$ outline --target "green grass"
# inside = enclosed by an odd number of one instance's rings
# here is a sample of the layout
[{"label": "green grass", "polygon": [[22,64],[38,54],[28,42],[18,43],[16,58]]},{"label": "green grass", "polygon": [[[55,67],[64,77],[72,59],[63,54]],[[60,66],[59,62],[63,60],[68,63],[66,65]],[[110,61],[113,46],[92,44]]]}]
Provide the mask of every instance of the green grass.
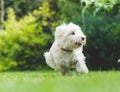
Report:
[{"label": "green grass", "polygon": [[70,76],[61,76],[57,73],[53,71],[33,71],[31,72],[6,72],[0,73],[0,92],[120,92],[120,72],[118,71],[108,71],[100,72],[102,71],[95,72],[91,72],[88,74],[77,75],[74,73]]}]

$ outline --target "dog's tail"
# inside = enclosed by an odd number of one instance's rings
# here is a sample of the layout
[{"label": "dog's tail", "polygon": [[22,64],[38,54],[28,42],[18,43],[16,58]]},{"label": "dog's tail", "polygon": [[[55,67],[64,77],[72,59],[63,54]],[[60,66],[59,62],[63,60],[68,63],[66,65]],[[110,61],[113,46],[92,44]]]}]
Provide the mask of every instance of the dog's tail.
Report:
[{"label": "dog's tail", "polygon": [[55,64],[50,54],[50,52],[45,52],[44,55],[46,62],[48,66],[54,69],[55,68]]}]

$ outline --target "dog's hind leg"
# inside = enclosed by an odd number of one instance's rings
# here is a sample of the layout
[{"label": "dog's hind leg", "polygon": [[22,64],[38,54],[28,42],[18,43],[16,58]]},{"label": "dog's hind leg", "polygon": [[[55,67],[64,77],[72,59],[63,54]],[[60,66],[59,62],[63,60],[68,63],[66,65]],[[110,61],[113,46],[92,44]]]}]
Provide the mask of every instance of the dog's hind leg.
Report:
[{"label": "dog's hind leg", "polygon": [[44,52],[45,59],[48,66],[54,69],[55,69],[55,62],[54,62],[50,53],[51,52],[46,52],[45,54]]}]

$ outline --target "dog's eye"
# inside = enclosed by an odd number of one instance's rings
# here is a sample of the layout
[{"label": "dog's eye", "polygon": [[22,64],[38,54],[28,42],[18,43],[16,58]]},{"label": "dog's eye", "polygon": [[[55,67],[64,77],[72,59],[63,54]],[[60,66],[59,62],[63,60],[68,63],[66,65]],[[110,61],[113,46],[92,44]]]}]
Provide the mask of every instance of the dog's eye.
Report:
[{"label": "dog's eye", "polygon": [[75,32],[70,33],[73,35],[75,35]]}]

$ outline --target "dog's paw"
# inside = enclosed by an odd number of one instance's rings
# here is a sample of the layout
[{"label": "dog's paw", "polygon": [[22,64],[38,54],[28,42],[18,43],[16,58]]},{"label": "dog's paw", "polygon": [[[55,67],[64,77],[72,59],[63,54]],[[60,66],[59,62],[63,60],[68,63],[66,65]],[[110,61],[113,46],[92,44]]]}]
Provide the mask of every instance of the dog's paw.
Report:
[{"label": "dog's paw", "polygon": [[77,64],[76,67],[76,72],[79,73],[83,73],[87,74],[89,71],[86,65],[85,64],[79,65],[81,64]]}]

